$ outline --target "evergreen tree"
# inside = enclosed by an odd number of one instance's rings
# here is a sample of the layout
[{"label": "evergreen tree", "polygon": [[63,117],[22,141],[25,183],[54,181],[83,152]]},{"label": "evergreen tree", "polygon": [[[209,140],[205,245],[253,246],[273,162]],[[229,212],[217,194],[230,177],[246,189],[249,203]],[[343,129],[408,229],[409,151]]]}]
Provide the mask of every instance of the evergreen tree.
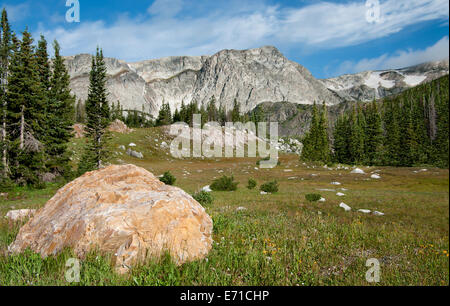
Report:
[{"label": "evergreen tree", "polygon": [[240,109],[240,104],[238,103],[236,97],[234,100],[233,108],[231,112],[231,121],[234,122],[241,122],[242,120]]},{"label": "evergreen tree", "polygon": [[207,120],[211,122],[214,121],[214,122],[219,121],[219,117],[218,112],[216,105],[216,101],[214,96],[212,96],[210,101],[208,105],[207,112]]},{"label": "evergreen tree", "polygon": [[9,66],[12,54],[12,35],[7,14],[6,9],[3,9],[1,19],[0,52],[0,116],[1,120],[0,127],[0,150],[1,162],[0,166],[1,174],[0,178],[6,179],[8,177],[9,171],[7,156],[8,155],[7,122],[7,89],[9,73]]},{"label": "evergreen tree", "polygon": [[318,128],[317,134],[318,141],[317,145],[318,155],[319,160],[323,161],[324,163],[328,163],[330,158],[330,151],[328,135],[327,126],[328,128],[328,123],[327,108],[325,103],[323,103],[322,111],[321,111]]},{"label": "evergreen tree", "polygon": [[107,128],[110,122],[110,110],[107,99],[106,82],[106,66],[104,60],[102,49],[97,48],[96,56],[92,57],[92,68],[90,74],[90,82],[87,100],[85,104],[86,112],[86,136],[89,140],[79,166],[79,174],[96,169],[100,168],[108,155],[107,144],[108,138]]},{"label": "evergreen tree", "polygon": [[54,43],[54,50],[53,69],[50,80],[50,89],[48,92],[47,125],[48,129],[46,134],[46,151],[49,159],[46,166],[53,172],[60,174],[66,174],[70,173],[69,160],[70,162],[70,156],[67,150],[67,145],[72,135],[73,129],[73,125],[75,97],[71,94],[70,85],[70,78],[64,63],[64,60],[60,54],[60,46],[56,40]]},{"label": "evergreen tree", "polygon": [[347,115],[343,114],[337,119],[335,124],[334,135],[334,157],[335,161],[340,163],[349,164],[352,162],[350,152],[350,132],[351,134],[350,125],[350,121]]},{"label": "evergreen tree", "polygon": [[160,109],[159,114],[156,123],[157,127],[158,126],[170,125],[172,122],[172,116],[170,106],[168,103],[164,103],[164,101]]},{"label": "evergreen tree", "polygon": [[312,120],[310,130],[304,138],[303,143],[302,159],[310,161],[320,161],[328,164],[330,157],[330,150],[328,138],[327,125],[328,127],[327,118],[327,111],[325,103],[323,105],[322,111],[319,111],[315,102],[313,106]]},{"label": "evergreen tree", "polygon": [[76,105],[76,111],[75,109],[76,114],[75,117],[75,121],[78,123],[85,123],[86,117],[85,110],[85,106],[82,100],[80,99]]},{"label": "evergreen tree", "polygon": [[350,159],[352,163],[363,163],[365,158],[364,157],[365,148],[364,147],[365,141],[364,132],[365,126],[365,122],[360,106],[354,106],[350,121],[351,128],[350,129],[350,140],[349,149],[351,158]]},{"label": "evergreen tree", "polygon": [[16,42],[18,48],[11,59],[7,90],[8,125],[8,133],[13,140],[9,154],[10,160],[15,162],[11,167],[12,175],[13,179],[22,183],[35,184],[39,183],[39,177],[44,170],[44,155],[41,149],[44,138],[45,116],[44,112],[45,104],[45,95],[41,81],[38,65],[34,51],[33,44],[33,40],[29,32],[25,29],[21,43]]},{"label": "evergreen tree", "polygon": [[378,109],[376,101],[374,101],[366,108],[366,112],[365,116],[366,120],[365,137],[365,142],[364,146],[365,150],[365,158],[366,162],[370,165],[375,165],[381,163],[381,157],[383,138],[382,122],[381,115]]},{"label": "evergreen tree", "polygon": [[436,93],[437,99],[436,103],[437,117],[437,134],[436,138],[434,142],[434,161],[435,165],[445,168],[449,168],[449,80],[448,76],[441,79],[441,82],[436,82],[434,88]]},{"label": "evergreen tree", "polygon": [[227,121],[226,116],[226,112],[225,108],[222,103],[221,103],[219,107],[218,114],[218,119],[220,123],[221,126],[225,126],[225,125]]},{"label": "evergreen tree", "polygon": [[383,156],[384,159],[383,162],[385,165],[396,166],[400,166],[400,139],[401,137],[399,125],[399,108],[398,103],[395,103],[392,99],[388,99],[383,103],[384,113],[384,121],[385,129],[384,148],[385,148]]},{"label": "evergreen tree", "polygon": [[46,91],[50,89],[50,79],[51,75],[50,68],[49,57],[47,48],[48,46],[44,36],[42,34],[38,43],[36,51],[36,58],[39,74],[41,79],[41,83],[43,87]]},{"label": "evergreen tree", "polygon": [[175,123],[179,122],[183,122],[182,121],[181,115],[178,109],[178,107],[175,111],[173,118],[173,122]]},{"label": "evergreen tree", "polygon": [[205,124],[209,121],[208,118],[209,120],[209,115],[208,111],[204,106],[203,104],[202,107],[200,109],[201,120],[201,124],[202,128],[203,128]]}]

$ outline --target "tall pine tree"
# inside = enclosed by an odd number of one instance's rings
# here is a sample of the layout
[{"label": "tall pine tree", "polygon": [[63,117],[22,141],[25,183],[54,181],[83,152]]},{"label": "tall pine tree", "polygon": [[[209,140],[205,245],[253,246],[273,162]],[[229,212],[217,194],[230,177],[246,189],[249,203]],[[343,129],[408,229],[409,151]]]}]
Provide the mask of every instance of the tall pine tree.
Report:
[{"label": "tall pine tree", "polygon": [[106,66],[104,60],[102,49],[97,48],[96,56],[92,57],[92,66],[90,74],[90,81],[88,97],[85,103],[86,113],[86,135],[88,142],[78,168],[79,175],[89,171],[101,168],[108,156],[108,152],[107,143],[109,138],[107,131],[110,121],[110,110],[107,99],[106,80]]},{"label": "tall pine tree", "polygon": [[9,66],[12,53],[12,35],[7,14],[6,9],[2,9],[1,24],[0,47],[0,116],[1,120],[0,127],[0,152],[1,160],[0,169],[1,171],[0,178],[7,179],[9,172],[8,161],[7,157],[8,153],[7,125],[7,89],[9,73]]},{"label": "tall pine tree", "polygon": [[48,157],[47,167],[54,173],[66,175],[70,173],[70,165],[69,167],[70,156],[66,146],[72,136],[74,119],[75,97],[71,94],[70,87],[70,78],[62,57],[60,53],[60,47],[58,42],[55,40],[53,45],[54,49],[53,68],[50,80],[50,89],[48,93],[47,122],[48,127],[45,144]]},{"label": "tall pine tree", "polygon": [[14,161],[11,165],[13,179],[21,183],[36,184],[39,182],[39,176],[44,172],[44,155],[42,151],[42,145],[44,138],[45,115],[43,111],[44,107],[45,95],[41,81],[38,65],[34,51],[33,40],[29,32],[25,30],[21,41],[11,60],[8,82],[8,133],[12,139],[11,145],[11,149],[9,153],[10,160]]}]

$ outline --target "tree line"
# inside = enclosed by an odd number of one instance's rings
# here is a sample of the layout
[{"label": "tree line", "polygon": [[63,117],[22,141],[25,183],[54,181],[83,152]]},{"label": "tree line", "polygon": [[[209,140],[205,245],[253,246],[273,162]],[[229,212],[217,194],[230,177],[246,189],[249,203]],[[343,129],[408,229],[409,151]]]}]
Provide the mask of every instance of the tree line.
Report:
[{"label": "tree line", "polygon": [[383,99],[382,101],[355,105],[351,111],[341,114],[336,121],[332,130],[328,127],[327,110],[325,105],[320,109],[314,104],[311,126],[310,130],[303,139],[304,147],[301,159],[329,163],[334,162],[348,164],[357,164],[387,166],[413,166],[426,164],[441,167],[448,168],[449,160],[448,152],[449,148],[448,130],[449,126],[449,77],[445,76],[432,82],[415,87],[395,96]]},{"label": "tree line", "polygon": [[241,112],[240,105],[235,98],[232,108],[228,110],[222,103],[217,108],[217,102],[214,95],[207,104],[199,106],[198,102],[192,101],[188,104],[182,103],[180,108],[174,111],[173,115],[169,104],[163,102],[156,120],[155,125],[160,126],[167,125],[178,122],[184,122],[192,127],[193,123],[193,115],[200,114],[202,119],[201,125],[202,126],[208,122],[218,122],[222,127],[228,122],[242,122],[244,123],[249,121],[258,122],[262,120],[262,116],[259,112],[242,114]]},{"label": "tree line", "polygon": [[75,98],[70,89],[70,78],[63,59],[60,46],[56,39],[53,43],[54,55],[50,60],[46,38],[42,34],[36,45],[32,36],[28,30],[23,31],[21,40],[11,29],[6,9],[3,9],[1,17],[0,52],[0,187],[18,185],[42,186],[46,178],[64,177],[70,179],[87,171],[97,169],[102,166],[108,155],[107,145],[108,137],[107,128],[111,120],[111,112],[108,102],[106,87],[106,68],[102,50],[98,49],[92,60],[88,98],[82,106],[82,111],[86,125],[86,142],[81,160],[78,166],[78,172],[74,171],[71,162],[71,153],[68,149],[68,144],[73,135],[73,125],[76,118]]},{"label": "tree line", "polygon": [[3,183],[10,181],[20,184],[28,184],[35,185],[40,183],[44,174],[49,173],[56,175],[67,175],[70,171],[69,161],[70,157],[67,151],[67,144],[72,135],[73,114],[75,97],[71,95],[69,87],[69,76],[64,65],[64,61],[60,54],[60,47],[57,41],[53,42],[54,56],[50,62],[47,50],[47,42],[42,34],[36,46],[31,34],[25,29],[20,40],[11,29],[6,10],[3,9],[1,19],[0,52],[0,92],[1,132],[0,142],[1,152],[0,179]]}]

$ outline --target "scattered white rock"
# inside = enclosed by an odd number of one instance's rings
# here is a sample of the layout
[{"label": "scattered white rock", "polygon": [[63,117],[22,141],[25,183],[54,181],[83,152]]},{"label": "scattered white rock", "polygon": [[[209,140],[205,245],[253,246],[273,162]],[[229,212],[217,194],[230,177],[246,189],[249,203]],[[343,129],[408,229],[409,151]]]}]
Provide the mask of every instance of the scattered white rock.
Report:
[{"label": "scattered white rock", "polygon": [[320,202],[326,202],[326,199],[322,197],[319,201]]},{"label": "scattered white rock", "polygon": [[364,209],[360,209],[357,211],[365,214],[370,214],[371,212],[371,210]]},{"label": "scattered white rock", "polygon": [[127,146],[131,147],[135,147],[138,146],[134,143],[131,143]]},{"label": "scattered white rock", "polygon": [[119,148],[121,150],[126,150],[126,147],[124,145],[120,145]]},{"label": "scattered white rock", "polygon": [[335,185],[341,185],[341,183],[339,182],[333,182],[330,184]]},{"label": "scattered white rock", "polygon": [[339,191],[336,195],[340,197],[346,196],[345,195],[345,194],[340,192]]},{"label": "scattered white rock", "polygon": [[363,170],[359,168],[355,168],[355,169],[351,171],[351,174],[365,174],[364,170]]},{"label": "scattered white rock", "polygon": [[142,159],[144,158],[143,154],[141,152],[137,152],[130,149],[128,149],[126,153],[128,154],[126,155],[130,155],[129,156],[137,158]]},{"label": "scattered white rock", "polygon": [[347,191],[349,190],[345,188],[341,188],[341,191]]},{"label": "scattered white rock", "polygon": [[35,215],[36,211],[35,209],[22,209],[20,210],[13,210],[8,212],[5,217],[6,218],[11,221],[14,222],[21,221],[27,218],[31,217]]},{"label": "scattered white rock", "polygon": [[351,207],[344,203],[340,203],[339,207],[343,208],[344,210],[348,212],[349,211],[351,211]]},{"label": "scattered white rock", "polygon": [[285,169],[284,172],[293,172],[293,170],[291,169]]},{"label": "scattered white rock", "polygon": [[239,212],[240,211],[245,211],[248,209],[245,207],[239,207],[235,210]]},{"label": "scattered white rock", "polygon": [[259,193],[262,195],[268,195],[269,193],[262,191]]},{"label": "scattered white rock", "polygon": [[384,216],[385,214],[381,212],[375,211],[372,213],[377,216]]},{"label": "scattered white rock", "polygon": [[337,190],[331,189],[316,189],[319,191],[331,192],[335,192]]},{"label": "scattered white rock", "polygon": [[210,193],[208,192],[212,192],[212,190],[209,185],[204,187],[203,186],[202,191],[206,192]]},{"label": "scattered white rock", "polygon": [[377,175],[378,174],[375,174],[371,175],[371,178],[374,179],[381,179],[381,176]]}]

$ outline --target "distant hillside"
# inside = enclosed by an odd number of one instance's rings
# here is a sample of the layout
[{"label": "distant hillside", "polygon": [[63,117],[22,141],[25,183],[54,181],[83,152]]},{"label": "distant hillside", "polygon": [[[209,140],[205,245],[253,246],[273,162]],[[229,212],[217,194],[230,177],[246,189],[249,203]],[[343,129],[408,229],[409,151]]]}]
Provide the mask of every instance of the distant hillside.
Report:
[{"label": "distant hillside", "polygon": [[[274,103],[266,102],[267,103],[262,103],[254,110],[250,113],[261,111],[264,115],[267,121],[279,122],[279,132],[280,136],[303,136],[309,131],[312,115],[312,105],[298,105],[287,102]],[[357,103],[356,101],[347,101],[336,105],[328,106],[328,115],[330,127],[331,129],[334,125],[335,121],[339,115],[353,108]],[[394,97],[400,94],[405,94],[406,97],[409,92],[425,91],[427,82],[424,84],[408,89],[390,97]],[[436,82],[441,82],[446,78],[448,79],[449,75],[436,79]],[[380,102],[384,99],[377,99]]]},{"label": "distant hillside", "polygon": [[334,92],[345,101],[370,101],[399,93],[405,90],[431,81],[449,74],[449,58],[441,61],[425,63],[407,68],[377,71],[368,71],[355,74],[351,74],[340,76],[335,78],[320,80],[329,90]]}]

